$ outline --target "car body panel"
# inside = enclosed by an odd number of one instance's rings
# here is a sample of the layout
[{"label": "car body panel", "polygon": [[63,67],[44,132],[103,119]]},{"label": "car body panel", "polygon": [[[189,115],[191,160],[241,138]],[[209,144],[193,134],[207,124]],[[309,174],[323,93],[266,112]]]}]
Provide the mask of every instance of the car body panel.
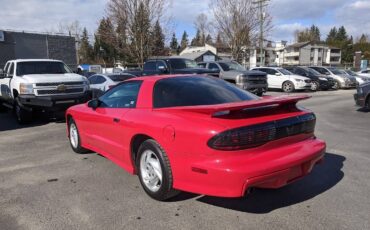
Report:
[{"label": "car body panel", "polygon": [[[144,135],[157,141],[167,154],[171,166],[173,177],[173,187],[179,190],[224,197],[241,197],[249,187],[262,187],[275,188],[283,186],[309,173],[314,165],[322,160],[325,152],[325,143],[314,137],[312,133],[299,134],[273,141],[258,147],[235,151],[221,151],[209,147],[207,143],[214,136],[226,130],[288,118],[311,113],[305,110],[284,110],[298,101],[309,97],[303,96],[273,98],[269,97],[242,102],[203,106],[193,106],[162,108],[153,108],[153,89],[157,81],[175,76],[154,76],[135,78],[142,83],[135,108],[122,109],[104,108],[93,109],[84,104],[71,107],[67,112],[67,122],[70,115],[74,119],[80,132],[82,146],[102,154],[132,174],[136,173],[135,159],[132,155],[132,142],[137,135]],[[242,116],[230,119],[223,117],[215,117],[214,114],[223,110],[238,111],[243,108],[248,109],[262,109],[260,113],[252,112]],[[279,106],[272,109],[265,113],[265,106]],[[114,122],[118,118],[120,122]]]}]

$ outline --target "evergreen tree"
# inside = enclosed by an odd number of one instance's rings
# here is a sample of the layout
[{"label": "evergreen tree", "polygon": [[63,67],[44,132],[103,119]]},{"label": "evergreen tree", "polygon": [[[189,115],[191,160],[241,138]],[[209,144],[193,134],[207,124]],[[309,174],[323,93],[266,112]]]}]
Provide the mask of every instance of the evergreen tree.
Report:
[{"label": "evergreen tree", "polygon": [[181,51],[185,49],[188,45],[189,41],[188,40],[188,35],[186,31],[183,32],[185,33],[183,33],[180,45],[180,49]]},{"label": "evergreen tree", "polygon": [[161,25],[160,24],[158,20],[157,20],[154,26],[152,34],[153,41],[152,42],[152,55],[156,56],[160,56],[165,55],[165,37],[162,31]]},{"label": "evergreen tree", "polygon": [[170,43],[170,47],[172,51],[172,52],[176,52],[177,54],[177,50],[179,45],[178,46],[178,41],[176,37],[176,35],[177,34],[173,33],[172,38]]},{"label": "evergreen tree", "polygon": [[217,35],[215,44],[216,48],[221,49],[219,48],[224,48],[225,46],[225,45],[220,32],[217,34]]},{"label": "evergreen tree", "polygon": [[337,42],[338,41],[342,41],[343,42],[348,40],[348,36],[345,28],[343,27],[345,26],[341,26],[338,30],[336,37]]},{"label": "evergreen tree", "polygon": [[210,34],[209,33],[205,39],[205,43],[212,45],[213,44],[213,40]]},{"label": "evergreen tree", "polygon": [[201,39],[202,41],[202,36],[200,30],[198,29],[196,33],[196,36],[192,39],[191,44],[191,46],[202,46],[202,43]]},{"label": "evergreen tree", "polygon": [[88,32],[86,28],[84,28],[82,34],[80,42],[79,51],[78,49],[79,59],[79,63],[88,63],[92,62],[93,56],[93,49],[90,43],[89,42]]},{"label": "evergreen tree", "polygon": [[367,43],[367,36],[364,34],[362,34],[358,42],[358,43],[362,44]]},{"label": "evergreen tree", "polygon": [[338,31],[337,31],[336,27],[333,27],[329,32],[328,37],[327,35],[326,41],[327,43],[331,43],[331,42],[335,41],[335,40],[337,36]]},{"label": "evergreen tree", "polygon": [[110,19],[108,18],[103,18],[100,22],[95,39],[96,44],[94,45],[95,49],[93,49],[99,53],[95,54],[101,59],[103,59],[105,63],[109,65],[113,65],[114,61],[115,61],[117,52],[116,47],[117,43],[115,30],[113,25]]}]

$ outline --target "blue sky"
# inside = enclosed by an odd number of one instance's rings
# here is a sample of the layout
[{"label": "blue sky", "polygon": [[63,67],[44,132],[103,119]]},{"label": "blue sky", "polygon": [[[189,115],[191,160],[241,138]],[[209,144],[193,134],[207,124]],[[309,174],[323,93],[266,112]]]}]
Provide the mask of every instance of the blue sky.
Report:
[{"label": "blue sky", "polygon": [[[325,38],[328,31],[334,26],[339,26],[344,25],[350,34],[356,38],[363,33],[370,34],[370,0],[271,0],[268,9],[273,19],[273,29],[268,36],[268,40],[286,40],[290,42],[294,41],[293,34],[295,30],[304,28],[314,24],[319,26],[322,34],[322,38]],[[66,23],[78,20],[82,26],[86,26],[91,34],[96,29],[100,18],[106,15],[105,8],[107,0],[0,0],[1,12],[0,29],[9,29],[31,31],[56,31],[60,22]],[[204,12],[212,22],[212,15],[209,9],[209,4],[211,0],[172,0],[171,8],[167,11],[172,18],[170,25],[170,32],[175,31],[180,39],[182,31],[186,30],[190,36],[194,36],[194,21],[197,15]]]}]

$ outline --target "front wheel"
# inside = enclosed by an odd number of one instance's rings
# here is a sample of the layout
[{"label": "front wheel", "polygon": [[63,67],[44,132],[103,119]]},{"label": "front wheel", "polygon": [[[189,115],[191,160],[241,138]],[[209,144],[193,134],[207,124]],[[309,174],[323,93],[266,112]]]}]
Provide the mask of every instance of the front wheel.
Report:
[{"label": "front wheel", "polygon": [[293,92],[295,88],[294,89],[294,84],[292,82],[288,81],[286,82],[284,82],[282,86],[282,90],[287,93],[289,93]]},{"label": "front wheel", "polygon": [[340,83],[338,81],[334,81],[334,84],[332,88],[335,90],[338,90],[340,87]]},{"label": "front wheel", "polygon": [[141,144],[138,153],[137,162],[138,174],[141,184],[145,192],[152,198],[156,200],[162,201],[170,198],[177,195],[179,192],[173,189],[173,178],[169,160],[165,152],[157,142],[153,140],[147,140]]},{"label": "front wheel", "polygon": [[32,115],[32,113],[23,108],[18,98],[16,98],[14,105],[14,112],[18,123],[21,124],[25,124],[31,121]]},{"label": "front wheel", "polygon": [[315,81],[314,80],[311,84],[311,90],[313,91],[317,91],[319,88],[319,83]]}]

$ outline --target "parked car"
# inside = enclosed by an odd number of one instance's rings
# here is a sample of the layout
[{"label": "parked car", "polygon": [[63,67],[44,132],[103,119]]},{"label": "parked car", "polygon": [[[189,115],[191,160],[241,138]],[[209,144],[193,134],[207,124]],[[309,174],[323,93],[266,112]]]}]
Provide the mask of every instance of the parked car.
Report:
[{"label": "parked car", "polygon": [[370,75],[368,76],[362,75],[362,76],[358,74],[353,71],[349,70],[344,70],[345,73],[350,76],[355,77],[358,84],[360,85],[366,82],[370,81]]},{"label": "parked car", "polygon": [[126,73],[117,73],[115,74],[95,74],[88,78],[90,85],[90,89],[92,93],[92,97],[94,98],[99,96],[103,94],[103,93],[116,85],[121,82],[132,78],[135,78],[136,76]]},{"label": "parked car", "polygon": [[225,81],[214,77],[195,75],[191,76],[173,75],[134,78],[123,82],[108,91],[101,97],[84,104],[69,108],[66,114],[68,132],[71,148],[77,153],[83,153],[88,149],[101,154],[133,174],[138,174],[142,187],[149,196],[158,200],[165,200],[177,194],[178,190],[214,196],[229,197],[241,197],[252,187],[279,188],[308,174],[316,163],[322,162],[325,152],[325,143],[315,137],[314,133],[316,117],[311,111],[294,106],[298,101],[309,98],[303,95],[260,98]]},{"label": "parked car", "polygon": [[325,75],[323,75],[316,71],[307,67],[304,67],[298,66],[296,67],[283,67],[287,70],[293,73],[294,74],[306,77],[311,79],[312,83],[311,86],[311,90],[315,91],[318,90],[325,90],[332,89],[335,83],[333,78]]},{"label": "parked car", "polygon": [[281,89],[285,92],[289,92],[287,93],[293,92],[296,90],[304,90],[311,89],[311,81],[309,78],[296,75],[292,73],[285,69],[276,67],[258,67],[256,68],[252,68],[252,70],[256,70],[264,72],[267,74],[268,84],[268,88],[275,89]]},{"label": "parked car", "polygon": [[358,71],[357,74],[361,76],[370,77],[370,69],[363,69],[365,70]]},{"label": "parked car", "polygon": [[358,93],[354,94],[354,98],[357,105],[362,107],[368,110],[370,110],[370,82],[367,82],[357,86],[357,92]]},{"label": "parked car", "polygon": [[134,74],[132,75],[139,76],[159,75],[178,74],[202,74],[214,76],[218,77],[218,71],[201,68],[199,68],[196,62],[190,59],[183,58],[179,57],[164,57],[158,57],[152,58],[145,62],[143,67],[143,71],[135,70],[128,70],[124,73]]},{"label": "parked car", "polygon": [[238,63],[233,61],[221,61],[215,62],[202,62],[198,63],[199,68],[200,67],[218,71],[220,78],[229,82],[236,84],[238,87],[253,93],[261,97],[267,90],[268,86],[267,81],[267,77],[266,73],[259,71],[248,71],[242,66]]},{"label": "parked car", "polygon": [[0,109],[7,107],[13,109],[19,123],[31,122],[33,113],[39,111],[59,111],[66,110],[69,106],[88,101],[88,92],[89,84],[86,78],[80,75],[73,73],[62,61],[46,59],[18,59],[8,61],[5,66],[4,73],[0,78],[0,83],[1,87],[0,94]]},{"label": "parked car", "polygon": [[311,68],[319,72],[320,73],[331,77],[334,78],[335,82],[334,86],[332,87],[335,89],[352,88],[356,87],[356,80],[355,78],[344,73],[340,70],[333,67],[310,66],[309,68]]}]

